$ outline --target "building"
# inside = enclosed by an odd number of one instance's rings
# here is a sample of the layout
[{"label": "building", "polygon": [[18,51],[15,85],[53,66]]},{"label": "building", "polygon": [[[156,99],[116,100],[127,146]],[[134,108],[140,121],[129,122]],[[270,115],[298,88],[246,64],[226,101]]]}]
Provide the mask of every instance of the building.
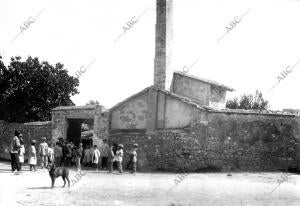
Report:
[{"label": "building", "polygon": [[[123,143],[125,151],[131,150],[133,144],[138,142],[138,166],[140,170],[160,170],[175,171],[184,170],[196,172],[205,170],[226,171],[230,170],[257,171],[273,170],[299,167],[300,153],[300,118],[293,114],[235,110],[225,109],[226,92],[234,89],[217,82],[203,79],[180,72],[172,72],[172,0],[157,0],[155,56],[154,61],[154,84],[122,101],[107,111],[102,111],[100,107],[96,106],[68,107],[59,107],[54,109],[52,115],[52,137],[54,142],[60,138],[68,139],[78,144],[81,139],[80,129],[83,122],[89,122],[93,128],[93,144],[101,144],[103,139],[107,138],[110,144],[117,143]],[[125,155],[124,166],[128,160],[128,155]]]}]

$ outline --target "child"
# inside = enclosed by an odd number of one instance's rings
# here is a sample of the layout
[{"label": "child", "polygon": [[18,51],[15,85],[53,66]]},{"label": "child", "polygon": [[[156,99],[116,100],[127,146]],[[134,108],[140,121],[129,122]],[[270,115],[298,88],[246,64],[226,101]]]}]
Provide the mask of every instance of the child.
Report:
[{"label": "child", "polygon": [[55,161],[54,159],[55,165],[56,167],[60,167],[62,166],[63,158],[62,147],[61,147],[59,142],[56,142],[56,146],[54,148],[54,155]]},{"label": "child", "polygon": [[94,149],[92,145],[90,147],[89,154],[90,156],[89,161],[90,159],[89,166],[92,167],[93,165],[92,161],[93,159]]},{"label": "child", "polygon": [[44,167],[47,168],[47,164],[48,156],[47,151],[48,153],[48,144],[46,142],[46,137],[42,137],[42,141],[39,146],[39,151],[41,158],[41,168],[43,169]]},{"label": "child", "polygon": [[91,160],[90,155],[90,147],[87,145],[84,150],[84,154],[83,163],[84,167],[85,167],[89,166],[90,162],[90,158]]},{"label": "child", "polygon": [[78,172],[80,169],[81,171],[81,160],[83,151],[82,144],[81,142],[79,145],[79,146],[76,151],[76,158],[75,156],[76,160],[76,164]]},{"label": "child", "polygon": [[22,139],[20,142],[21,146],[19,154],[19,160],[20,166],[20,170],[22,170],[22,165],[24,162],[25,151],[24,142]]},{"label": "child", "polygon": [[107,168],[107,161],[109,154],[109,150],[110,150],[109,146],[107,142],[107,139],[105,139],[104,138],[103,143],[101,146],[100,150],[102,158],[101,159],[101,168],[106,170]]},{"label": "child", "polygon": [[78,148],[76,147],[78,146],[72,145],[72,153],[71,162],[71,166],[75,166],[74,165],[76,166],[76,153]]},{"label": "child", "polygon": [[113,152],[114,148],[115,147],[111,146],[108,154],[108,158],[109,170],[110,173],[113,172],[113,168],[114,158],[115,154],[114,156],[114,150]]},{"label": "child", "polygon": [[37,163],[36,150],[35,146],[36,142],[36,140],[32,140],[31,143],[30,151],[29,154],[29,158],[30,170],[31,172],[33,167],[34,171],[36,171],[36,167],[35,167]]},{"label": "child", "polygon": [[48,151],[47,155],[48,153],[48,162],[52,164],[54,163],[54,155],[53,144],[51,143],[49,143]]},{"label": "child", "polygon": [[94,145],[94,149],[92,161],[93,165],[93,167],[96,167],[96,171],[98,171],[98,168],[100,156],[100,152],[97,147],[97,145]]},{"label": "child", "polygon": [[66,166],[72,166],[71,162],[72,164],[72,155],[73,157],[72,148],[73,150],[72,145],[70,142],[66,144]]},{"label": "child", "polygon": [[138,144],[134,144],[134,146],[133,144],[134,148],[131,155],[132,165],[132,173],[136,173],[137,159],[137,152]]},{"label": "child", "polygon": [[118,166],[119,172],[119,173],[123,173],[122,167],[123,153],[123,145],[121,144],[119,144],[119,148],[116,153],[116,158]]}]

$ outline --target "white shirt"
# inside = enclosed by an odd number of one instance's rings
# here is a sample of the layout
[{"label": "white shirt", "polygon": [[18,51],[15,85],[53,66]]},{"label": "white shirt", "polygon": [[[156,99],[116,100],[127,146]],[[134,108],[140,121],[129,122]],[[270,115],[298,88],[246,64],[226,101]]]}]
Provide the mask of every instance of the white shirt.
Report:
[{"label": "white shirt", "polygon": [[117,161],[122,162],[123,156],[123,149],[119,149],[116,153],[116,157]]}]

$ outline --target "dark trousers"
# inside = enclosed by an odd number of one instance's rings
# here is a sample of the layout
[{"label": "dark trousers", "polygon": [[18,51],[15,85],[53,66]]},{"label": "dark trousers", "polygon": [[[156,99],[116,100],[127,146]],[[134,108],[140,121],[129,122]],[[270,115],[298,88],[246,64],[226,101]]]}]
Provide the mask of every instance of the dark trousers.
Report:
[{"label": "dark trousers", "polygon": [[107,167],[107,163],[108,157],[102,157],[101,165],[102,169],[106,169]]},{"label": "dark trousers", "polygon": [[17,153],[11,153],[11,168],[13,173],[15,170],[20,171],[19,155],[18,153]]}]

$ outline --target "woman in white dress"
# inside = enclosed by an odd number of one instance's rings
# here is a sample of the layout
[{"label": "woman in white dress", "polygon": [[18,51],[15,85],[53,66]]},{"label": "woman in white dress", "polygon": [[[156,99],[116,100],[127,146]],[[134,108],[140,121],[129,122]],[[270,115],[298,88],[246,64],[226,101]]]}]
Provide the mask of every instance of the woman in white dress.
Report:
[{"label": "woman in white dress", "polygon": [[21,146],[19,154],[19,160],[20,166],[20,170],[22,170],[22,164],[24,164],[25,149],[24,145],[24,141],[22,139],[20,142]]},{"label": "woman in white dress", "polygon": [[29,162],[30,166],[30,170],[31,172],[33,168],[35,172],[36,170],[37,159],[36,152],[36,147],[35,149],[36,140],[32,140],[29,154]]}]

